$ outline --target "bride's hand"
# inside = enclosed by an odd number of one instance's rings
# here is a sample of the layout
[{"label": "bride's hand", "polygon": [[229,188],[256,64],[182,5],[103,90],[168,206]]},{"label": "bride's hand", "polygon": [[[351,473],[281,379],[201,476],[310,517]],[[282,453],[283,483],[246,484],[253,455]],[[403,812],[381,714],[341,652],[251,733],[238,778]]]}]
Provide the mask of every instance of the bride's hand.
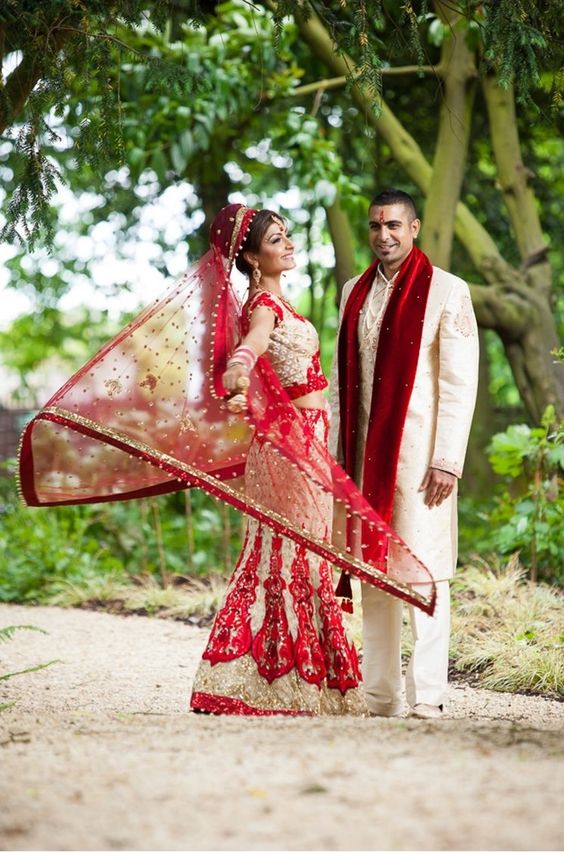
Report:
[{"label": "bride's hand", "polygon": [[237,390],[242,386],[239,383],[241,379],[247,379],[248,383],[248,370],[243,364],[234,364],[225,371],[222,377],[222,382],[227,391],[233,392]]},{"label": "bride's hand", "polygon": [[250,381],[247,375],[242,375],[237,380],[236,389],[234,394],[230,396],[227,402],[227,408],[232,413],[240,413],[247,409],[247,394]]}]

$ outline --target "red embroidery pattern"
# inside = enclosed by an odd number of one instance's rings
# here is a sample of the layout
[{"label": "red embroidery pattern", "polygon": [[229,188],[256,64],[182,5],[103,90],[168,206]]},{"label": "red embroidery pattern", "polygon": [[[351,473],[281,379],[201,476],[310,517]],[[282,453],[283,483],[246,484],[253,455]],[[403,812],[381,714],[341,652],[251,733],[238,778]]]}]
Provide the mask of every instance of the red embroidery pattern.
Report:
[{"label": "red embroidery pattern", "polygon": [[258,306],[263,306],[271,310],[275,315],[279,322],[283,321],[283,308],[268,292],[262,291],[255,294],[246,304],[243,310],[242,325],[243,335],[248,332],[251,314]]},{"label": "red embroidery pattern", "polygon": [[255,708],[239,699],[222,696],[213,695],[206,693],[197,692],[192,695],[190,703],[190,709],[203,713],[260,716],[286,715],[297,716],[310,716],[315,715],[311,712],[300,710],[294,710],[282,709],[272,710]]},{"label": "red embroidery pattern", "polygon": [[[340,610],[333,591],[329,565],[323,559],[319,564],[319,587],[316,594],[311,578],[311,567],[304,549],[296,546],[291,567],[292,578],[288,586],[297,618],[297,634],[293,640],[289,627],[284,595],[287,586],[282,575],[282,537],[273,535],[269,566],[269,575],[264,582],[264,613],[262,625],[253,640],[251,634],[251,609],[256,600],[256,590],[259,582],[257,571],[263,544],[260,526],[250,553],[214,623],[209,641],[203,656],[212,665],[241,657],[250,652],[257,665],[257,671],[270,684],[277,678],[296,668],[301,678],[308,683],[321,686],[325,678],[328,687],[337,689],[344,695],[348,689],[358,687],[361,678],[356,651],[347,639]],[[318,599],[320,626],[316,624],[315,603]],[[207,705],[200,708],[209,712],[223,712]],[[249,551],[246,545],[242,553]]]},{"label": "red embroidery pattern", "polygon": [[[206,663],[197,674],[191,707],[202,712],[253,715],[269,715],[276,713],[319,713],[320,701],[328,712],[349,712],[352,706],[363,713],[363,699],[357,688],[361,680],[356,652],[347,639],[340,609],[335,598],[329,564],[279,533],[270,532],[254,520],[249,520],[241,557],[224,601],[216,618],[204,656]],[[257,435],[247,456],[246,491],[267,506],[282,507],[286,516],[323,539],[329,535],[331,506],[313,484]],[[325,442],[329,428],[326,409],[296,409],[304,425],[304,453],[314,452],[313,437]],[[291,421],[278,424],[278,428],[293,428]],[[225,670],[220,666],[210,671],[216,663],[227,663]]]},{"label": "red embroidery pattern", "polygon": [[256,589],[258,585],[257,567],[260,561],[262,548],[262,529],[259,525],[250,555],[246,558],[249,533],[248,529],[238,565],[233,576],[232,589],[227,595],[224,604],[218,613],[213,625],[208,643],[203,655],[203,659],[209,660],[212,665],[234,659],[247,653],[251,645],[250,609],[256,598]]},{"label": "red embroidery pattern", "polygon": [[322,621],[322,639],[327,670],[327,685],[332,688],[337,688],[344,695],[348,689],[358,686],[361,677],[356,650],[348,641],[344,627],[339,607],[333,589],[329,566],[325,560],[321,560],[319,567],[320,581],[318,589],[319,603],[319,614]]},{"label": "red embroidery pattern", "polygon": [[320,685],[326,674],[324,655],[314,623],[313,587],[310,578],[310,567],[305,553],[302,548],[297,548],[292,567],[293,578],[289,586],[294,602],[294,607],[298,620],[298,633],[295,645],[296,664],[301,677],[309,683],[314,683]]},{"label": "red embroidery pattern", "polygon": [[264,582],[265,596],[265,610],[263,624],[252,643],[252,654],[257,663],[258,672],[270,683],[280,676],[289,672],[294,666],[294,648],[289,629],[284,600],[284,592],[286,584],[282,576],[282,558],[281,553],[282,539],[279,535],[273,534],[269,576]]},{"label": "red embroidery pattern", "polygon": [[320,361],[320,354],[319,349],[312,357],[310,366],[307,371],[307,379],[305,383],[288,386],[285,389],[291,399],[296,399],[299,397],[316,390],[324,390],[328,385],[328,381],[322,371]]}]

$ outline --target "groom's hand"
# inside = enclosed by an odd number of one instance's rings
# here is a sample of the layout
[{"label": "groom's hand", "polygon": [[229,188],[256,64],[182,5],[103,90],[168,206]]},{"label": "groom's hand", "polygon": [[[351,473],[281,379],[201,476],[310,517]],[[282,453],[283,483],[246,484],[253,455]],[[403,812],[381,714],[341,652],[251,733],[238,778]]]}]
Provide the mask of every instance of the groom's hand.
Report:
[{"label": "groom's hand", "polygon": [[457,477],[453,474],[436,468],[429,467],[418,491],[425,491],[424,503],[430,508],[441,505],[443,501],[451,495],[454,489]]}]

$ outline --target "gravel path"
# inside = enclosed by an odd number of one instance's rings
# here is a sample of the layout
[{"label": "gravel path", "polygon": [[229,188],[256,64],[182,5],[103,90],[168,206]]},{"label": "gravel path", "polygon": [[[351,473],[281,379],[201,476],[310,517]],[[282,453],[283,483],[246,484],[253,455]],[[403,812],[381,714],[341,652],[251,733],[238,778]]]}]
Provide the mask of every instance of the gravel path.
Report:
[{"label": "gravel path", "polygon": [[33,624],[49,633],[22,632],[0,647],[0,674],[57,658],[62,661],[42,671],[0,682],[0,702],[16,702],[0,718],[0,850],[563,850],[561,807],[564,795],[562,744],[564,704],[546,699],[489,692],[460,686],[451,687],[449,718],[438,721],[315,718],[214,718],[186,713],[190,684],[208,631],[167,620],[115,616],[100,612],[0,605],[0,625]]}]

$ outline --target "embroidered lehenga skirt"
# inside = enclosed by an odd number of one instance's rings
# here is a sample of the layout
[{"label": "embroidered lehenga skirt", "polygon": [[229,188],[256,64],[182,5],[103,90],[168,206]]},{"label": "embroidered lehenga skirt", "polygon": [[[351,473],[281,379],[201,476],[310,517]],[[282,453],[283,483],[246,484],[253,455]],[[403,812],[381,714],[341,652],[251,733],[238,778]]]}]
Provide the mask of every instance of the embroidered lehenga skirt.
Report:
[{"label": "embroidered lehenga skirt", "polygon": [[[341,610],[334,593],[330,563],[251,517],[247,523],[243,547],[224,599],[214,621],[209,639],[196,675],[190,704],[193,710],[215,713],[250,715],[288,714],[292,715],[341,714],[363,715],[366,711],[357,654],[346,633]],[[331,498],[268,444],[255,437],[248,454],[245,477],[245,490],[250,497],[278,512],[283,504],[284,514],[298,526],[319,538],[328,538],[331,526]],[[321,409],[298,409],[308,433],[320,441],[327,442],[327,412]]]}]

